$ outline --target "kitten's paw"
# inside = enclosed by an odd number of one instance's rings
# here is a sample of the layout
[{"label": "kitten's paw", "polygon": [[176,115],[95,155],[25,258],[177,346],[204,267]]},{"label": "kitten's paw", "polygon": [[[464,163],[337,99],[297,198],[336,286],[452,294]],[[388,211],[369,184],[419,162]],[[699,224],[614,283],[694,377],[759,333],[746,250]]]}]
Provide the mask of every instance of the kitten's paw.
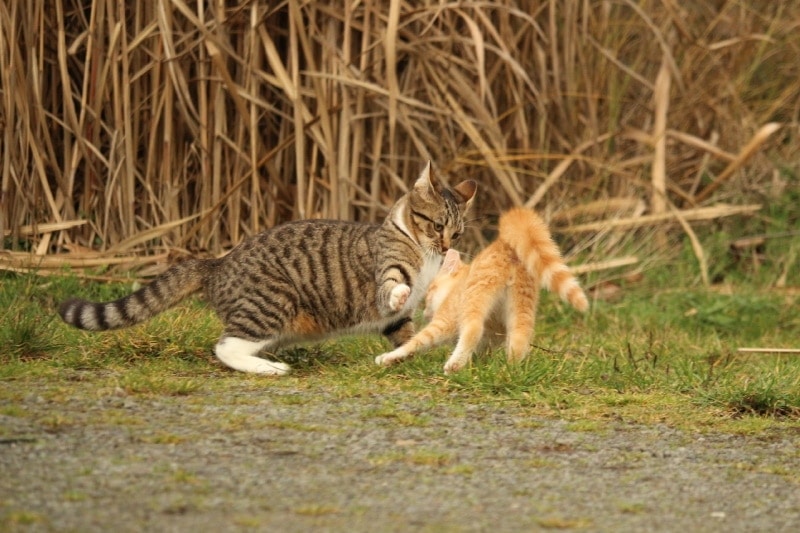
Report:
[{"label": "kitten's paw", "polygon": [[394,351],[385,353],[376,357],[375,359],[375,363],[380,366],[389,366],[394,364],[406,358],[408,356],[396,350]]},{"label": "kitten's paw", "polygon": [[444,366],[444,374],[449,375],[459,371],[465,367],[468,361],[459,359],[455,359],[451,357]]},{"label": "kitten's paw", "polygon": [[456,365],[450,364],[449,362],[445,364],[444,369],[444,373],[445,375],[449,375],[454,373],[461,369],[461,367]]},{"label": "kitten's paw", "polygon": [[411,290],[409,286],[405,284],[397,284],[392,290],[390,294],[389,306],[392,311],[400,311],[406,303],[411,292]]}]

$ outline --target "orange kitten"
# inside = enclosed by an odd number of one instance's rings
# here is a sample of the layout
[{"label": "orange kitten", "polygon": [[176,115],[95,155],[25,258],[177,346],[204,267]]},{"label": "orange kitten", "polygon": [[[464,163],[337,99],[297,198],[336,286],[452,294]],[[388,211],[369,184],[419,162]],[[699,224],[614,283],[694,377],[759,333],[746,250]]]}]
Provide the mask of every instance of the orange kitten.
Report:
[{"label": "orange kitten", "polygon": [[500,217],[498,239],[478,254],[470,265],[463,263],[458,252],[452,249],[446,253],[443,264],[427,292],[425,318],[430,320],[428,325],[403,345],[376,358],[376,364],[389,365],[410,357],[415,352],[458,337],[457,345],[444,367],[445,373],[455,372],[467,365],[482,339],[487,325],[491,331],[497,322],[505,324],[508,361],[520,361],[527,355],[533,332],[540,285],[559,294],[562,299],[581,311],[588,310],[588,301],[577,281],[566,266],[545,222],[533,211],[522,208],[513,208]]}]

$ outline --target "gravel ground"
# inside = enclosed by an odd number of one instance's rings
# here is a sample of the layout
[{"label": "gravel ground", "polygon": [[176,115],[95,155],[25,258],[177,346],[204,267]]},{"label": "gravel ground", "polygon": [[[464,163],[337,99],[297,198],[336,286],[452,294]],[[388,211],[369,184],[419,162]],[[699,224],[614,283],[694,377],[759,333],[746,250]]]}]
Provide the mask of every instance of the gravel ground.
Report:
[{"label": "gravel ground", "polygon": [[[613,421],[589,427],[558,420],[530,419],[521,408],[500,404],[452,406],[400,395],[342,398],[312,390],[270,389],[219,394],[203,391],[187,397],[156,397],[98,394],[89,383],[76,383],[72,392],[53,401],[14,382],[5,382],[21,400],[1,411],[15,416],[0,416],[0,530],[43,531],[365,531],[526,531],[552,529],[595,531],[800,531],[800,429],[757,437],[689,433],[662,426],[642,426]],[[390,402],[400,406],[399,412],[380,409]]]}]

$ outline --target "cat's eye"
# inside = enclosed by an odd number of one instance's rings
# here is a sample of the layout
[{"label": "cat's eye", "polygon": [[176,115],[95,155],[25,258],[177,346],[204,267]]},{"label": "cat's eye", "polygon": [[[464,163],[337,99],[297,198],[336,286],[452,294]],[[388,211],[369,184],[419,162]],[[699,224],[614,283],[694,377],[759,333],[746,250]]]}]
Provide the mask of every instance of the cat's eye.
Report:
[{"label": "cat's eye", "polygon": [[451,239],[454,241],[460,238],[462,234],[461,232],[457,232],[452,235]]},{"label": "cat's eye", "polygon": [[434,223],[434,230],[437,232],[442,232],[444,228],[444,225],[440,223]]}]

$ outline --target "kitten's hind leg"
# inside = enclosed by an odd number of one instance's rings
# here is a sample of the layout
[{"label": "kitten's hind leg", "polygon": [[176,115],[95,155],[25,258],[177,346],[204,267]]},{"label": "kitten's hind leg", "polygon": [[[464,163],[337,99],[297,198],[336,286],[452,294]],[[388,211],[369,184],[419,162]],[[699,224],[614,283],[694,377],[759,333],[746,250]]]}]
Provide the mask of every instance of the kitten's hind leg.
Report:
[{"label": "kitten's hind leg", "polygon": [[290,368],[287,364],[269,360],[255,356],[271,342],[265,340],[253,341],[233,336],[223,336],[218,342],[215,348],[215,354],[218,359],[227,366],[237,371],[270,375],[284,375],[288,373]]},{"label": "kitten's hind leg", "polygon": [[[535,279],[528,282],[518,282],[516,290],[512,291],[507,303],[506,316],[506,332],[507,342],[506,346],[507,358],[509,362],[520,362],[529,354],[531,339],[533,338],[539,290]],[[519,275],[518,280],[526,279]]]}]

